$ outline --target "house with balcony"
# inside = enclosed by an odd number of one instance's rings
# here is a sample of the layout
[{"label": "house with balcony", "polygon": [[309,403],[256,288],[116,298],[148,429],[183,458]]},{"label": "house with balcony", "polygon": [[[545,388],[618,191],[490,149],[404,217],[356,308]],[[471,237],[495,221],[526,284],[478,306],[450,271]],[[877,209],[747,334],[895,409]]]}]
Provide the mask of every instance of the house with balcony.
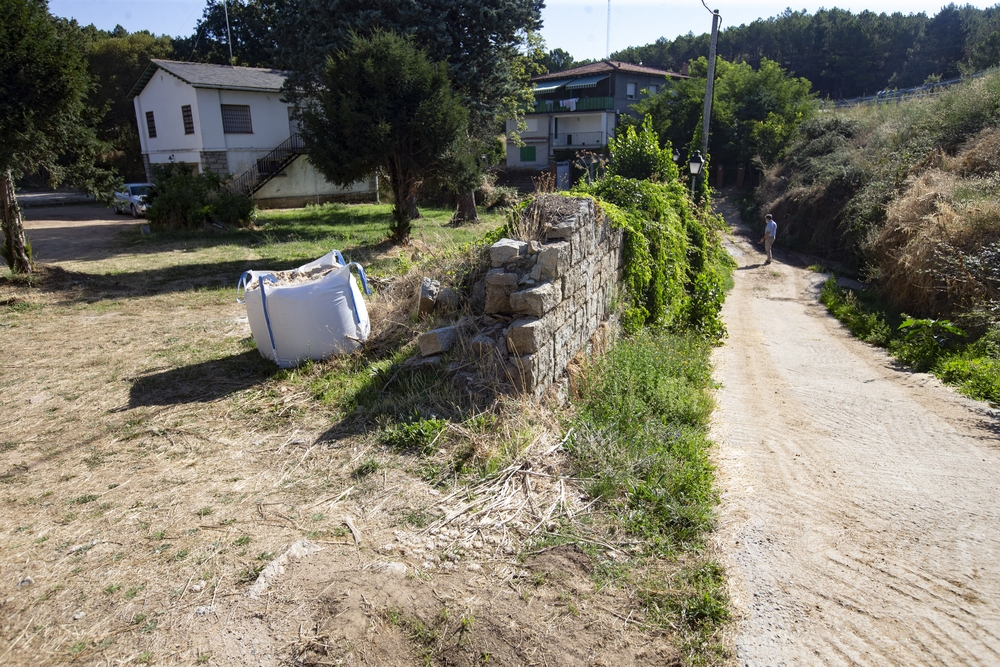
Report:
[{"label": "house with balcony", "polygon": [[598,62],[532,78],[535,100],[533,107],[526,109],[524,120],[527,127],[520,132],[521,146],[514,142],[510,135],[518,129],[514,121],[507,121],[507,167],[547,169],[559,156],[582,150],[599,150],[607,146],[609,138],[613,136],[622,114],[636,115],[631,106],[646,96],[654,94],[671,79],[687,77],[681,74],[655,68],[610,60]]},{"label": "house with balcony", "polygon": [[230,187],[252,196],[259,206],[266,208],[294,207],[330,201],[363,201],[376,199],[377,187],[374,176],[345,188],[330,183],[307,161],[298,129],[293,106],[282,100],[281,90],[288,73],[279,70],[153,59],[129,94],[135,109],[147,179],[152,180],[152,165],[176,163],[187,165],[197,173],[211,172],[230,178]]}]

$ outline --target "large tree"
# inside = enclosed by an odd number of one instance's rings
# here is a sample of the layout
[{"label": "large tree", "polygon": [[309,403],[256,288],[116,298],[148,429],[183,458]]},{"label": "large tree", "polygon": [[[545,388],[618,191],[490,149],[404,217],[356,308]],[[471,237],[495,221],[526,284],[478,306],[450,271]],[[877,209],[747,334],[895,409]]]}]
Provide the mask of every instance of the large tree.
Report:
[{"label": "large tree", "polygon": [[32,264],[14,188],[15,178],[46,169],[54,183],[67,179],[90,191],[109,191],[111,174],[94,168],[102,146],[84,120],[89,80],[87,73],[82,33],[76,24],[56,20],[49,14],[46,0],[0,0],[0,211],[2,215],[3,239],[2,251],[13,273],[31,273]]},{"label": "large tree", "polygon": [[465,135],[468,113],[452,89],[445,64],[432,62],[409,38],[376,30],[369,38],[354,34],[345,49],[329,57],[314,98],[304,101],[301,129],[310,160],[331,182],[346,185],[379,170],[388,177],[394,198],[392,235],[398,242],[407,243],[410,231],[408,202],[416,193],[423,179],[445,172],[449,153]]},{"label": "large tree", "polygon": [[[287,95],[295,101],[314,95],[322,84],[326,58],[347,46],[353,33],[369,35],[375,30],[384,30],[411,37],[433,61],[446,63],[453,86],[469,111],[469,147],[502,132],[502,120],[517,117],[520,104],[530,98],[529,82],[532,72],[523,54],[524,47],[531,46],[531,34],[541,26],[542,0],[331,0],[266,0],[282,10],[275,14],[275,64],[294,71],[287,84]],[[466,191],[463,195],[467,201],[473,194]]]},{"label": "large tree", "polygon": [[143,163],[134,106],[127,95],[152,58],[169,58],[173,54],[171,39],[166,36],[155,36],[145,31],[130,33],[118,25],[113,32],[99,33],[91,39],[87,52],[88,70],[93,81],[88,102],[100,119],[97,124],[97,136],[111,146],[103,162],[130,181],[146,179]]},{"label": "large tree", "polygon": [[[782,156],[797,133],[799,125],[815,113],[814,95],[810,91],[810,81],[790,76],[773,61],[763,59],[756,70],[746,63],[730,63],[720,58],[717,63],[715,95],[711,124],[710,150],[715,164],[737,161],[746,162],[758,157],[768,165]],[[707,74],[707,59],[703,57],[693,61],[690,71],[692,78],[672,82],[657,94],[643,100],[634,106],[642,115],[649,115],[659,136],[688,153],[700,142],[701,122]]]}]

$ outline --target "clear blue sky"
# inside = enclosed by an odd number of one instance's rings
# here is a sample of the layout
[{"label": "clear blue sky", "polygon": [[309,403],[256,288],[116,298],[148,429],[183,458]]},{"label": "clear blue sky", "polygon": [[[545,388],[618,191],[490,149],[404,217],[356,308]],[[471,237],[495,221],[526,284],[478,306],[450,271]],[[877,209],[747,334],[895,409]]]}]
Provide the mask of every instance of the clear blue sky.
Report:
[{"label": "clear blue sky", "polygon": [[[101,29],[111,29],[120,24],[130,31],[145,29],[154,33],[185,36],[191,34],[206,5],[206,0],[49,0],[50,11],[55,15],[75,18],[82,24],[94,24]],[[627,1],[611,0],[611,51],[650,43],[662,36],[671,39],[689,32],[699,34],[711,30],[711,16],[699,0],[633,0]],[[544,26],[542,34],[549,49],[562,48],[578,59],[606,57],[608,3],[583,0],[548,0],[543,15]],[[715,0],[708,3],[711,8],[720,10],[724,28],[778,15],[788,6],[779,0]],[[931,16],[947,3],[942,0],[887,0],[876,3],[849,0],[845,2],[799,6],[794,8],[814,12],[822,6],[837,6],[857,13],[866,9],[878,12],[926,13]],[[972,2],[975,7],[987,7],[994,3]]]}]

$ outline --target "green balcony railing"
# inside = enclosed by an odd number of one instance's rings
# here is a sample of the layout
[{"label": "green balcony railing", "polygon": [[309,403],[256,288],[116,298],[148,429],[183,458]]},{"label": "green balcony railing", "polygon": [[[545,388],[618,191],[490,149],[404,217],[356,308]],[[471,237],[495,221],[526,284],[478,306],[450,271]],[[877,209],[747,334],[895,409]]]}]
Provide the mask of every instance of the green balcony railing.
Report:
[{"label": "green balcony railing", "polygon": [[[614,98],[609,96],[602,96],[600,97],[583,97],[577,98],[575,109],[577,111],[614,110]],[[521,109],[525,114],[539,113],[548,113],[569,111],[568,108],[560,106],[559,100],[536,100],[533,107],[529,106]]]}]

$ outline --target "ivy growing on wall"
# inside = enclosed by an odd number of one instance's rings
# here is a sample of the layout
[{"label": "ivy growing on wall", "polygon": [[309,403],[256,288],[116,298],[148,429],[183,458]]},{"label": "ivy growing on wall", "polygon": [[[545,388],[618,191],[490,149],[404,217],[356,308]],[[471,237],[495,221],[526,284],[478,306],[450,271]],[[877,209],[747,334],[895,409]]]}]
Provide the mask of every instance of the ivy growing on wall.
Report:
[{"label": "ivy growing on wall", "polygon": [[715,343],[725,337],[725,328],[719,316],[725,293],[725,280],[733,263],[718,242],[719,218],[712,213],[706,197],[704,206],[693,205],[671,159],[671,146],[661,147],[647,119],[638,133],[630,127],[612,142],[608,175],[594,184],[579,187],[574,193],[593,196],[611,225],[624,231],[624,264],[622,280],[624,289],[623,324],[626,332],[634,332],[644,326],[661,326],[673,329],[694,329]]}]

